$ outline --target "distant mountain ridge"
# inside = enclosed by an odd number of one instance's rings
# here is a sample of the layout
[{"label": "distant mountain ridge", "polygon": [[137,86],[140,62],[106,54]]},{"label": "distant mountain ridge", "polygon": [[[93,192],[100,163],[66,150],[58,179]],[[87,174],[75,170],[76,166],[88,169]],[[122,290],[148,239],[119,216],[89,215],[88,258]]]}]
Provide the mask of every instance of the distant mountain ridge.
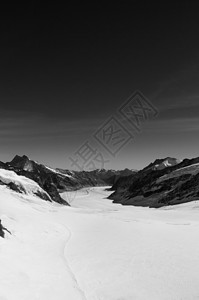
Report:
[{"label": "distant mountain ridge", "polygon": [[117,181],[111,188],[114,192],[108,197],[116,203],[120,203],[124,205],[146,206],[153,207],[160,207],[166,205],[174,205],[199,199],[199,157],[191,159],[184,159],[182,162],[174,158],[159,159],[150,164],[146,167],[135,174],[126,177],[120,178]]},{"label": "distant mountain ridge", "polygon": [[[15,178],[15,182],[8,182],[2,181],[2,184],[6,184],[12,189],[19,192],[25,192],[25,187],[24,190],[20,181],[22,176],[26,177],[35,182],[36,182],[43,191],[43,193],[38,191],[38,196],[40,192],[41,198],[45,200],[59,202],[57,203],[68,205],[68,204],[65,200],[61,198],[60,193],[64,191],[76,190],[85,187],[101,185],[112,185],[119,177],[133,174],[136,172],[127,169],[120,171],[110,170],[100,169],[102,170],[84,171],[71,171],[57,168],[57,170],[39,163],[35,161],[30,159],[25,155],[22,156],[16,155],[11,161],[6,163],[0,162],[0,169],[4,169],[15,173],[20,178]],[[11,173],[9,173],[11,178],[13,177]],[[48,197],[45,195],[49,195]]]},{"label": "distant mountain ridge", "polygon": [[[157,207],[182,203],[199,199],[199,157],[191,159],[185,159],[182,161],[176,158],[168,157],[161,159],[157,159],[141,170],[138,171],[126,169],[122,170],[111,170],[99,169],[91,171],[74,171],[58,168],[54,169],[30,159],[25,155],[22,156],[16,155],[11,161],[6,163],[0,162],[0,184],[3,184],[16,191],[22,193],[32,193],[47,201],[54,201],[58,203],[68,205],[66,201],[60,197],[60,193],[67,191],[73,191],[84,187],[97,186],[112,186],[110,190],[114,191],[109,197],[113,202],[125,205],[129,205]],[[29,178],[29,183],[24,179]],[[7,172],[2,171],[7,170]]]},{"label": "distant mountain ridge", "polygon": [[156,170],[160,170],[165,168],[168,167],[174,166],[180,163],[181,161],[182,160],[175,158],[167,157],[163,159],[157,159],[152,163],[148,165],[148,166],[143,169],[144,170],[149,170],[147,169]]}]

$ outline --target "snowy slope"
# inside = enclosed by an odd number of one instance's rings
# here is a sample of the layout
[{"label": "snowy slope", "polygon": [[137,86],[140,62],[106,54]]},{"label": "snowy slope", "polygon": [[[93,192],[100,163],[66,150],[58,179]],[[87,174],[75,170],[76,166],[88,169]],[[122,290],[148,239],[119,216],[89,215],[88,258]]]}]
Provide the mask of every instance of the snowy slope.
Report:
[{"label": "snowy slope", "polygon": [[68,174],[66,174],[59,172],[56,170],[47,166],[45,166],[45,168],[51,171],[52,171],[52,172],[64,177],[72,178],[72,176]]},{"label": "snowy slope", "polygon": [[33,195],[36,194],[42,194],[47,198],[50,200],[51,199],[47,192],[46,192],[34,181],[24,176],[20,176],[18,175],[13,171],[2,169],[0,169],[0,180],[4,183],[6,184],[13,183],[23,192],[27,194]]},{"label": "snowy slope", "polygon": [[30,195],[18,194],[9,190],[4,186],[0,186],[0,217],[3,225],[11,231],[12,235],[7,234],[5,239],[0,238],[0,300],[7,300],[115,300],[182,300],[197,300],[199,295],[199,238],[199,201],[192,202],[177,206],[158,209],[153,209],[138,207],[129,207],[113,204],[105,198],[109,193],[102,188],[84,189],[73,194],[65,193],[62,197],[70,198],[72,207],[62,206],[56,203],[46,202]]}]

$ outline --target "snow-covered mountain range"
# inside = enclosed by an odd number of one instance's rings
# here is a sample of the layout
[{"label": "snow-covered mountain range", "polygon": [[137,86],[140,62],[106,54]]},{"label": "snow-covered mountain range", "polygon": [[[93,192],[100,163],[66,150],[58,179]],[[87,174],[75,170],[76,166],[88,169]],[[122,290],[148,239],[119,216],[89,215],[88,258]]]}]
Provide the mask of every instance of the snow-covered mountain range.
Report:
[{"label": "snow-covered mountain range", "polygon": [[118,203],[125,205],[147,206],[152,207],[159,207],[161,206],[178,204],[195,200],[199,198],[199,158],[179,160],[171,158],[164,159],[159,159],[148,165],[147,167],[133,175],[117,179],[119,180],[112,186],[113,193],[108,197]]},{"label": "snow-covered mountain range", "polygon": [[0,162],[0,183],[6,185],[10,188],[21,193],[30,193],[38,195],[43,199],[49,201],[54,201],[63,204],[68,205],[67,200],[62,198],[61,193],[68,191],[72,191],[86,187],[111,185],[113,193],[108,197],[116,202],[126,205],[132,205],[156,207],[187,202],[197,199],[199,192],[198,177],[199,179],[199,158],[179,160],[179,159],[168,157],[161,159],[157,159],[141,170],[138,171],[126,169],[118,171],[112,170],[74,171],[62,169],[54,169],[30,159],[26,155],[20,156],[16,155],[12,161],[6,163]]},{"label": "snow-covered mountain range", "polygon": [[45,200],[59,202],[57,203],[68,205],[67,201],[61,198],[60,193],[64,191],[76,190],[84,187],[106,185],[112,185],[119,177],[137,173],[127,169],[120,171],[101,169],[103,170],[83,171],[72,171],[61,169],[54,169],[48,166],[46,166],[30,159],[26,155],[20,156],[16,155],[12,161],[4,163],[0,161],[0,183],[6,185],[10,188],[21,193],[30,193],[40,195],[41,198]]}]

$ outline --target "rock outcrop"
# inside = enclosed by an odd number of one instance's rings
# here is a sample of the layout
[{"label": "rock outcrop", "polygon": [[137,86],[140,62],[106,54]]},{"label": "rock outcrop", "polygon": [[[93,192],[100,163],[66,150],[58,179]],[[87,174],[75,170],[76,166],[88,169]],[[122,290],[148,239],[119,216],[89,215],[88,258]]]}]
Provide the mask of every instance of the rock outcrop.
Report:
[{"label": "rock outcrop", "polygon": [[[159,207],[167,205],[172,205],[191,201],[199,199],[199,157],[194,159],[185,159],[180,162],[177,160],[173,159],[174,164],[162,167],[165,159],[157,160],[142,170],[133,175],[121,178],[112,186],[113,193],[109,197],[115,203],[120,203],[124,205],[146,206],[153,207]],[[157,169],[157,165],[161,165],[161,167]]]}]

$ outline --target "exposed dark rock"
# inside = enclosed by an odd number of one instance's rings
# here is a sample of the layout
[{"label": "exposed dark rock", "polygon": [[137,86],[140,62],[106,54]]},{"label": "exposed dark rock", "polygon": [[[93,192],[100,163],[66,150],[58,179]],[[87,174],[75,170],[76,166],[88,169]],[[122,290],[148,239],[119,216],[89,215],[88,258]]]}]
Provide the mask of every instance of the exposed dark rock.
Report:
[{"label": "exposed dark rock", "polygon": [[28,171],[33,171],[34,167],[34,165],[33,167],[34,162],[30,160],[29,159],[26,155],[20,156],[16,155],[13,160],[9,163],[8,164],[14,167]]},{"label": "exposed dark rock", "polygon": [[153,207],[158,207],[166,205],[172,205],[192,201],[199,198],[199,165],[194,165],[199,163],[199,157],[194,159],[186,159],[179,163],[163,168],[158,169],[153,167],[163,163],[164,159],[156,160],[156,161],[134,175],[132,175],[118,179],[112,187],[113,193],[109,197],[115,203],[120,203],[124,205],[146,206]]},{"label": "exposed dark rock", "polygon": [[1,219],[0,221],[0,236],[4,238],[5,234],[3,230],[3,227],[1,223]]},{"label": "exposed dark rock", "polygon": [[6,228],[2,225],[1,220],[0,221],[0,235],[3,239],[5,236],[5,232],[3,231],[6,231],[11,234],[11,232]]},{"label": "exposed dark rock", "polygon": [[68,205],[67,204],[67,202],[61,198],[58,192],[56,185],[59,181],[56,175],[56,173],[54,173],[49,170],[44,166],[28,159],[29,158],[25,155],[21,157],[17,155],[11,162],[6,163],[7,167],[11,170],[15,171],[18,175],[22,175],[38,183],[41,188],[48,193],[51,198],[51,200],[46,194],[38,192],[36,194],[45,200],[50,201],[52,200],[59,203]]},{"label": "exposed dark rock", "polygon": [[21,186],[17,185],[13,182],[11,182],[7,184],[8,187],[13,190],[20,193],[25,193],[25,189]]}]

